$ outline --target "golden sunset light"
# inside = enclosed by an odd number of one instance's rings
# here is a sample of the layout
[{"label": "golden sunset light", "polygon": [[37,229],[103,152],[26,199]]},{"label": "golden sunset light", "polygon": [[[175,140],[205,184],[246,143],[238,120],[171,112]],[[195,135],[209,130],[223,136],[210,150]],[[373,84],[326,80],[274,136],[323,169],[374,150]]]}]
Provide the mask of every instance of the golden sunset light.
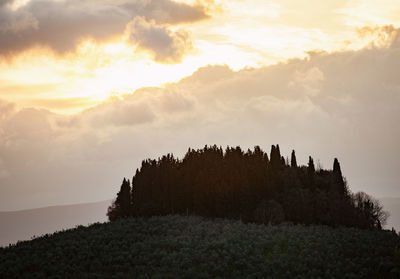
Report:
[{"label": "golden sunset light", "polygon": [[[0,0],[0,278],[386,278],[396,278],[400,273],[398,266],[400,218],[400,0],[40,0]],[[51,235],[19,243],[44,234]]]},{"label": "golden sunset light", "polygon": [[[181,79],[192,74],[199,68],[209,65],[226,65],[236,71],[247,67],[255,68],[287,61],[289,59],[306,57],[309,51],[322,51],[329,52],[360,49],[369,45],[376,39],[376,32],[360,35],[357,30],[367,26],[375,27],[387,25],[395,27],[400,23],[399,8],[395,1],[385,1],[386,6],[377,1],[295,1],[282,1],[278,3],[253,0],[251,1],[220,1],[210,2],[180,1],[181,5],[191,5],[196,9],[207,12],[207,17],[197,20],[186,19],[181,23],[169,23],[162,20],[152,19],[145,26],[146,19],[140,19],[138,25],[143,29],[141,35],[149,35],[141,41],[136,41],[129,38],[129,24],[111,36],[111,41],[91,38],[90,34],[76,34],[77,44],[69,49],[53,49],[50,42],[33,41],[32,48],[21,47],[21,52],[3,48],[3,62],[0,66],[0,75],[2,98],[10,102],[17,101],[18,107],[31,106],[44,108],[61,113],[75,113],[104,101],[111,96],[129,94],[142,87],[162,86],[168,83],[177,82]],[[24,30],[31,19],[35,31],[40,32],[37,21],[30,17],[23,21],[17,17],[3,24],[3,32],[10,33]],[[16,14],[34,5],[34,1],[15,1],[2,8]],[[172,49],[162,55],[172,55],[168,58],[157,58],[155,51],[160,47]],[[74,11],[76,3],[65,1],[57,1],[58,5],[64,5]],[[105,1],[100,6],[105,9],[111,4]],[[97,5],[87,2],[88,7],[95,9]],[[154,49],[146,44],[155,44]]]}]

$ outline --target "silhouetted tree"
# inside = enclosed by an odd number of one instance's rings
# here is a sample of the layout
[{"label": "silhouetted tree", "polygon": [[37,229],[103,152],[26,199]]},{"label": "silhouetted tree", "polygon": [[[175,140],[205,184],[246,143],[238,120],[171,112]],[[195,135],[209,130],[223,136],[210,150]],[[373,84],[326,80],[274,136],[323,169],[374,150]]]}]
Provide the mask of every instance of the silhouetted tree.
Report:
[{"label": "silhouetted tree", "polygon": [[270,157],[270,163],[271,169],[276,170],[278,169],[280,157],[276,148],[275,145],[273,145],[271,146]]},{"label": "silhouetted tree", "polygon": [[308,173],[310,176],[315,174],[315,168],[314,164],[313,159],[310,155],[309,157],[308,166]]},{"label": "silhouetted tree", "polygon": [[315,169],[314,162],[310,155],[307,166],[298,166],[294,150],[292,151],[290,165],[280,153],[279,145],[271,145],[270,157],[258,146],[245,152],[239,147],[228,147],[224,150],[216,145],[206,147],[197,150],[189,148],[183,159],[179,160],[170,153],[155,160],[149,159],[144,160],[132,179],[132,188],[129,181],[124,179],[116,199],[109,208],[107,214],[110,221],[131,216],[147,216],[173,214],[193,214],[213,218],[218,217],[240,219],[245,222],[278,223],[284,221],[307,224],[313,223],[334,226],[356,226],[362,228],[381,228],[388,216],[378,201],[365,194],[351,195],[342,174],[338,160],[334,159],[333,170]]},{"label": "silhouetted tree", "polygon": [[117,193],[117,197],[116,199],[113,203],[108,209],[108,211],[107,215],[110,221],[113,221],[120,218],[125,218],[131,216],[132,209],[131,208],[131,191],[130,182],[124,178],[119,192]]},{"label": "silhouetted tree", "polygon": [[375,199],[369,195],[363,192],[359,192],[353,195],[354,204],[357,211],[358,222],[360,227],[365,228],[376,228],[381,229],[386,223],[388,216],[389,218],[389,213],[383,210],[383,208],[379,201]]},{"label": "silhouetted tree", "polygon": [[291,157],[291,167],[296,168],[297,168],[297,162],[295,152],[296,151],[292,150]]},{"label": "silhouetted tree", "polygon": [[342,175],[342,174],[339,162],[337,158],[335,158],[334,161],[332,175],[333,185],[335,190],[339,195],[340,196],[345,197],[347,193],[347,191],[344,179]]},{"label": "silhouetted tree", "polygon": [[307,170],[308,182],[308,188],[312,189],[313,191],[315,188],[315,168],[313,159],[310,155],[309,158]]}]

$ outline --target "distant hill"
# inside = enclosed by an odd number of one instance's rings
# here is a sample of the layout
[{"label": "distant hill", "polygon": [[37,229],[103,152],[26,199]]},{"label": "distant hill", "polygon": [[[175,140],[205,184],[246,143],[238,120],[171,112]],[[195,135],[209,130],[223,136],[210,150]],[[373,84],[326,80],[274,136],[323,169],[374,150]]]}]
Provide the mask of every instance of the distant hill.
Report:
[{"label": "distant hill", "polygon": [[399,236],[389,231],[373,230],[363,230],[352,228],[336,228],[312,225],[308,226],[283,224],[275,226],[260,225],[225,219],[208,219],[192,216],[174,216],[168,216],[145,218],[132,218],[77,228],[42,237],[5,248],[0,248],[0,278],[193,278],[386,278],[400,278]]},{"label": "distant hill", "polygon": [[396,197],[398,198],[381,198],[379,199],[384,207],[384,211],[385,210],[389,211],[390,215],[390,216],[387,223],[386,228],[390,229],[393,227],[398,231],[400,231],[400,198]]},{"label": "distant hill", "polygon": [[0,246],[5,246],[10,243],[14,243],[20,240],[28,240],[35,235],[38,236],[48,233],[53,233],[59,230],[72,228],[78,225],[86,225],[97,222],[105,222],[107,219],[106,214],[107,208],[111,203],[111,201],[104,201],[92,203],[58,206],[53,206],[35,209],[7,212],[0,212]]}]

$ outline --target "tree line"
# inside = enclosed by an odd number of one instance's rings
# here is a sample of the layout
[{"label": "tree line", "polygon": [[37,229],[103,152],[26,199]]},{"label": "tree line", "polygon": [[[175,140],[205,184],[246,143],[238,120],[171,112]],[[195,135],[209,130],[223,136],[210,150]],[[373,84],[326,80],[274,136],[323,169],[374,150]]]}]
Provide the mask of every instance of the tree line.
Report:
[{"label": "tree line", "polygon": [[381,229],[389,215],[376,199],[362,192],[352,194],[342,174],[339,162],[335,157],[332,170],[316,169],[311,155],[307,166],[298,166],[294,149],[289,160],[281,156],[279,145],[272,145],[269,156],[258,145],[252,150],[243,151],[240,147],[228,147],[224,150],[214,145],[195,150],[190,147],[183,159],[175,158],[173,154],[168,154],[156,160],[149,159],[142,161],[141,167],[136,172],[131,181],[125,177],[116,198],[108,209],[107,215],[110,221],[122,218],[173,214],[196,215],[213,218],[221,218],[239,219],[245,222],[276,224],[283,222],[292,222],[296,224],[319,224],[333,226],[346,226],[366,229],[373,228]]}]

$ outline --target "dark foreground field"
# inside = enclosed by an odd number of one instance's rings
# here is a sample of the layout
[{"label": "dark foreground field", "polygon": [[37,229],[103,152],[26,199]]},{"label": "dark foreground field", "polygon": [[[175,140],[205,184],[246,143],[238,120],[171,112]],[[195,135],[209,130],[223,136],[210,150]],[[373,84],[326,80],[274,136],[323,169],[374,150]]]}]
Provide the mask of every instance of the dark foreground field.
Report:
[{"label": "dark foreground field", "polygon": [[388,231],[373,231],[344,228],[331,228],[323,226],[286,225],[272,226],[249,224],[228,220],[208,220],[198,217],[164,216],[147,219],[132,219],[77,228],[42,237],[5,248],[0,249],[0,278],[400,278],[400,256],[399,237]]}]

